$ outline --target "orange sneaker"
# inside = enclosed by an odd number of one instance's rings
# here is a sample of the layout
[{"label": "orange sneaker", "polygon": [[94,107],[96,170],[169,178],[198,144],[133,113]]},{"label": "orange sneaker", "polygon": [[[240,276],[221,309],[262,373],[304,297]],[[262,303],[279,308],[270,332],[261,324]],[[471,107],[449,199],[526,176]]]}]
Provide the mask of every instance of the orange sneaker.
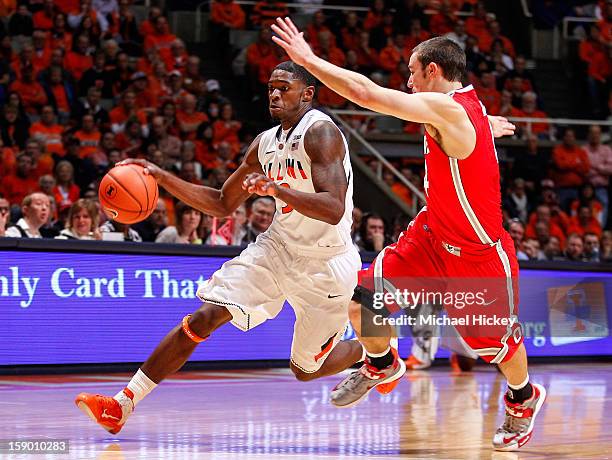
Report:
[{"label": "orange sneaker", "polygon": [[453,352],[449,359],[451,367],[453,372],[457,373],[464,372],[468,372],[472,370],[476,363],[476,359],[458,354]]},{"label": "orange sneaker", "polygon": [[431,366],[431,363],[422,362],[413,355],[411,354],[405,361],[407,369],[408,370],[418,370],[425,369]]},{"label": "orange sneaker", "polygon": [[[381,394],[388,394],[393,391],[400,381],[401,377],[388,383],[382,383],[375,386],[376,391],[377,391]],[[397,348],[397,341],[394,345],[393,341],[391,345],[392,346],[391,350],[394,357],[394,362],[401,359],[399,356]]]},{"label": "orange sneaker", "polygon": [[[80,410],[91,418],[95,422],[102,426],[106,430],[112,434],[117,434],[121,430],[127,419],[129,412],[125,414],[122,407],[117,400],[112,397],[105,396],[97,394],[81,393],[75,398],[75,403]],[[124,390],[127,397],[131,400],[133,398]]]}]

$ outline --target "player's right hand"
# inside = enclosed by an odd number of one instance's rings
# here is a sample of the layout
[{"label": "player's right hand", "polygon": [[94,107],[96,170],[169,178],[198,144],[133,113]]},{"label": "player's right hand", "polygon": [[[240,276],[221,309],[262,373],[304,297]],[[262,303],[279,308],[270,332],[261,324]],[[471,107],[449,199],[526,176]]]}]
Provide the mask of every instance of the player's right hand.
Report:
[{"label": "player's right hand", "polygon": [[154,164],[143,159],[128,158],[117,163],[116,162],[116,166],[120,166],[132,164],[136,164],[142,166],[144,169],[144,173],[150,175],[159,182],[164,172],[161,168]]}]

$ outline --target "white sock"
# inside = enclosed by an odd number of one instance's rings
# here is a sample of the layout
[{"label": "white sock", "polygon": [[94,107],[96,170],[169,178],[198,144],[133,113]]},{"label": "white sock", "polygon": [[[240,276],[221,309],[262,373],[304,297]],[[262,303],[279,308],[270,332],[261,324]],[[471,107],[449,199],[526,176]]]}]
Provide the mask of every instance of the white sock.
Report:
[{"label": "white sock", "polygon": [[[134,407],[158,385],[149,379],[140,368],[129,382],[127,388],[132,392],[134,396],[132,400]],[[114,398],[122,404],[126,398],[129,399],[122,390]]]}]

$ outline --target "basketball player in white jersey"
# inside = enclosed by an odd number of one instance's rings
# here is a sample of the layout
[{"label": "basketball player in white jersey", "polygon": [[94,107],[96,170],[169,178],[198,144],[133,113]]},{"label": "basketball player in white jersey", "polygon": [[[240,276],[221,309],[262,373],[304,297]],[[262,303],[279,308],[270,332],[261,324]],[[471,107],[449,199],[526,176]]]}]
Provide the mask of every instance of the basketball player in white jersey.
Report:
[{"label": "basketball player in white jersey", "polygon": [[[220,217],[229,215],[252,194],[275,197],[276,212],[272,225],[237,257],[227,262],[198,290],[197,295],[204,303],[196,312],[187,316],[165,337],[123,390],[113,397],[80,393],[75,402],[79,408],[109,432],[117,434],[137,404],[167,376],[180,369],[197,346],[219,327],[230,322],[243,331],[247,331],[276,316],[288,299],[296,314],[290,366],[297,379],[303,381],[338,373],[362,359],[363,347],[356,341],[340,341],[348,320],[347,308],[357,282],[357,273],[361,266],[361,260],[351,241],[350,232],[352,220],[352,173],[346,141],[338,128],[326,114],[312,108],[316,79],[302,67],[288,61],[277,66],[270,77],[268,87],[270,113],[281,124],[260,134],[248,148],[243,162],[219,190],[186,182],[146,161],[132,159],[122,162],[140,164],[163,187],[180,200],[205,213]],[[401,377],[406,369],[402,361],[397,359],[394,371],[385,382]]]}]

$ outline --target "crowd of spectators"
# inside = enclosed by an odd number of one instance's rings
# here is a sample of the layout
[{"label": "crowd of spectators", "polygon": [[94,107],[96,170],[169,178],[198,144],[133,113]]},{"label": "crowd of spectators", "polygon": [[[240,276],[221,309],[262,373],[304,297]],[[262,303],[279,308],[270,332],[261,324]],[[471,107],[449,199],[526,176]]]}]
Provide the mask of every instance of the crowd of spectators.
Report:
[{"label": "crowd of spectators", "polygon": [[[163,193],[154,213],[145,221],[130,227],[107,219],[96,203],[99,180],[113,164],[127,157],[147,158],[190,182],[219,187],[238,166],[243,150],[252,138],[217,80],[203,76],[199,56],[188,53],[184,43],[170,30],[167,18],[159,7],[150,7],[144,20],[138,21],[129,0],[48,0],[17,3],[3,2],[0,15],[0,91],[0,236],[55,237],[65,239],[108,239],[225,245],[248,243],[269,226],[275,210],[272,201],[264,198],[251,201],[223,220],[213,219]],[[317,53],[336,64],[366,74],[378,83],[407,92],[408,61],[412,47],[431,36],[446,35],[466,50],[468,65],[467,83],[472,83],[490,114],[546,118],[527,60],[503,33],[500,23],[476,0],[407,0],[391,2],[373,0],[367,14],[346,11],[327,14],[307,3],[301,12],[312,15],[304,33]],[[509,226],[523,225],[522,238],[514,238],[521,258],[537,259],[567,257],[571,259],[607,260],[609,235],[607,229],[609,177],[612,173],[612,152],[601,140],[601,128],[590,127],[588,146],[579,148],[572,130],[567,130],[549,158],[539,150],[538,143],[558,135],[544,122],[519,125],[517,136],[526,140],[526,158],[518,159],[504,177],[504,213]],[[255,104],[265,104],[268,77],[273,68],[288,57],[271,41],[270,22],[290,12],[283,1],[263,0],[245,10],[232,0],[213,0],[210,9],[209,39],[223,65],[231,29],[259,29],[257,40],[238,53],[232,68],[245,75]],[[405,228],[406,215],[386,223],[381,216],[355,210],[353,240],[362,251],[379,250]],[[406,159],[395,162],[399,170],[418,188],[422,190],[423,162]],[[356,108],[340,96],[321,86],[317,95],[320,106],[332,108]],[[387,173],[382,180],[409,206],[415,201],[412,192]],[[375,121],[356,115],[350,123],[364,133],[378,129]],[[604,2],[602,21],[591,34],[609,38],[608,2]],[[403,128],[406,133],[419,134],[422,128],[408,122]],[[585,54],[598,52],[591,36]],[[595,234],[600,251],[593,256],[593,240]],[[582,241],[583,251],[577,256],[577,237]],[[544,249],[558,241],[558,251]],[[373,160],[368,165],[376,170],[379,164]]]}]

